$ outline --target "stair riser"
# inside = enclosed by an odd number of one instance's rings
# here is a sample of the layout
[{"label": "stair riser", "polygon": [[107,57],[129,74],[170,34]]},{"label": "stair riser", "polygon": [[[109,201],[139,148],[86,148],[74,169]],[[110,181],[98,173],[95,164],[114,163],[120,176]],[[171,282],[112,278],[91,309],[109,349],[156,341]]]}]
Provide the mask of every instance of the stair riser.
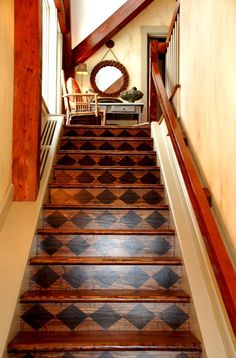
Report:
[{"label": "stair riser", "polygon": [[133,230],[131,229],[140,230],[166,229],[170,228],[168,222],[169,216],[169,211],[164,209],[162,210],[125,210],[111,209],[107,210],[103,209],[89,209],[85,210],[73,209],[63,209],[57,210],[44,209],[44,220],[43,224],[44,228],[54,228],[62,230],[65,229],[102,229]]},{"label": "stair riser", "polygon": [[181,289],[181,279],[182,271],[181,266],[173,265],[101,265],[31,265],[30,285],[30,289],[34,290],[45,289],[67,290],[80,289],[132,289],[163,290],[170,289],[177,290]]},{"label": "stair riser", "polygon": [[110,208],[111,207],[120,207],[135,206],[144,208],[146,207],[165,204],[164,189],[132,189],[123,188],[125,189],[107,188],[84,188],[80,189],[72,188],[50,188],[49,193],[50,203],[62,205],[66,204],[85,205],[90,205],[98,207],[101,207],[108,204]]},{"label": "stair riser", "polygon": [[169,331],[182,330],[188,330],[190,327],[190,315],[188,303],[128,303],[63,303],[43,303],[41,304],[23,304],[21,307],[21,331],[28,331],[84,331],[106,330],[118,331],[139,330],[146,331],[171,330]]},{"label": "stair riser", "polygon": [[169,352],[161,351],[162,352],[154,351],[107,351],[99,352],[91,351],[86,352],[59,352],[55,353],[51,352],[42,353],[34,352],[24,353],[20,353],[10,354],[8,358],[200,358],[201,354],[198,352],[177,351],[173,352]]},{"label": "stair riser", "polygon": [[123,235],[40,235],[38,238],[38,255],[50,257],[51,256],[110,256],[118,256],[127,257],[131,256],[142,257],[159,257],[163,256],[168,257],[174,256],[174,236],[160,235],[131,235],[127,236]]},{"label": "stair riser", "polygon": [[81,170],[59,170],[54,169],[54,176],[53,181],[59,184],[84,184],[89,183],[93,185],[96,184],[113,184],[111,185],[120,184],[160,184],[160,174],[159,170],[152,171],[143,169],[138,171],[134,169],[132,172],[120,170],[91,170],[87,171]]},{"label": "stair riser", "polygon": [[86,154],[80,154],[71,152],[65,153],[60,152],[56,156],[56,160],[55,164],[60,165],[72,167],[75,166],[102,166],[104,167],[109,166],[130,167],[137,166],[147,167],[156,165],[156,153],[148,154],[128,154],[130,155],[124,154],[107,154],[103,153],[95,154],[90,153]]},{"label": "stair riser", "polygon": [[86,128],[78,128],[74,127],[72,128],[63,128],[63,136],[75,137],[79,136],[84,137],[107,137],[105,138],[114,137],[122,138],[135,137],[139,138],[141,137],[145,137],[150,138],[150,128],[134,128],[130,129],[118,128],[90,128],[92,129]]},{"label": "stair riser", "polygon": [[153,141],[148,139],[144,140],[137,140],[133,139],[121,140],[111,140],[108,142],[105,140],[96,140],[90,139],[82,140],[78,140],[62,139],[60,143],[60,150],[97,150],[95,151],[102,150],[106,150],[110,151],[114,150],[125,151],[153,151]]}]

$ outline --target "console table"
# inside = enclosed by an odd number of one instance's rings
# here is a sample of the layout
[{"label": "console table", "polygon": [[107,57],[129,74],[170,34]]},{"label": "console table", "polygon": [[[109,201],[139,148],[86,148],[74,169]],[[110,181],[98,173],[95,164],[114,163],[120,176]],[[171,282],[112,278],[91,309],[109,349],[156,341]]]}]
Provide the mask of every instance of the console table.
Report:
[{"label": "console table", "polygon": [[106,110],[106,114],[113,114],[115,119],[115,115],[123,114],[127,115],[126,119],[137,119],[137,123],[141,123],[141,112],[142,114],[144,104],[139,102],[135,103],[103,103],[99,102],[99,108],[102,110]]}]

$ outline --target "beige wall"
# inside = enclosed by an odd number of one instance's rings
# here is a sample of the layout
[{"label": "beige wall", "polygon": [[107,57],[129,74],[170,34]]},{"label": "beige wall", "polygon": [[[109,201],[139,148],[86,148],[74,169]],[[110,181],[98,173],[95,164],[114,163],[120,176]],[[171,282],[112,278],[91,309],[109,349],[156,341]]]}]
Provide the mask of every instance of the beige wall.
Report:
[{"label": "beige wall", "polygon": [[1,0],[0,3],[0,80],[1,78],[0,86],[1,90],[0,101],[0,143],[1,147],[0,154],[0,210],[3,205],[10,187],[11,187],[11,171],[12,149],[12,130],[13,96],[14,47],[13,49],[14,41],[14,0]]},{"label": "beige wall", "polygon": [[[152,29],[159,27],[169,27],[173,13],[175,4],[175,0],[155,0],[150,5],[133,20],[113,38],[115,45],[113,50],[118,59],[126,68],[130,77],[130,83],[129,88],[135,86],[144,91],[145,91],[141,84],[142,70],[146,73],[147,69],[142,66],[142,53],[145,49],[142,48],[142,28],[145,27]],[[106,46],[104,46],[96,52],[90,59],[86,61],[89,73],[96,64],[101,61],[107,50]],[[85,90],[90,87],[89,80],[89,76],[84,76],[83,87]],[[104,58],[107,60],[115,60],[111,53]]]},{"label": "beige wall", "polygon": [[214,210],[219,218],[225,234],[225,240],[231,253],[235,259],[236,243],[236,167],[234,162],[236,153],[236,52],[235,42],[236,22],[236,0],[201,0],[195,1],[181,0],[180,69],[181,99],[181,118],[185,128],[199,168],[208,187],[213,195]]}]

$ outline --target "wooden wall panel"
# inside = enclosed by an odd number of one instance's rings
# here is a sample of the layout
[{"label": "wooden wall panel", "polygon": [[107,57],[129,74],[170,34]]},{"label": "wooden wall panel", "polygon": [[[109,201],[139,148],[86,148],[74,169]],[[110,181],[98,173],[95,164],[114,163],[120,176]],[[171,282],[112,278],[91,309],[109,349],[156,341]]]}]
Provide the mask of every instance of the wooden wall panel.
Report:
[{"label": "wooden wall panel", "polygon": [[13,165],[12,170],[14,190],[14,199],[18,201],[36,200],[39,186],[40,137],[41,113],[41,36],[41,0],[15,0],[15,34],[14,39],[15,43],[14,88],[14,107],[13,130]]}]

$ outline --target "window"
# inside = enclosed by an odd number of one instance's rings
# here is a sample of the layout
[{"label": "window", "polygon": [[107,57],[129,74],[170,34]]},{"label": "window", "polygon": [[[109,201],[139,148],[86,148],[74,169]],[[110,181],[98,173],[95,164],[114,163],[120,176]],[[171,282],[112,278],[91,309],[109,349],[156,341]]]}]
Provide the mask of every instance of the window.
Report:
[{"label": "window", "polygon": [[60,80],[60,73],[62,60],[62,37],[59,26],[57,16],[57,10],[53,0],[43,0],[42,27],[43,28],[42,33],[42,95],[45,102],[49,111],[49,113],[56,114],[60,113],[61,103]]}]

